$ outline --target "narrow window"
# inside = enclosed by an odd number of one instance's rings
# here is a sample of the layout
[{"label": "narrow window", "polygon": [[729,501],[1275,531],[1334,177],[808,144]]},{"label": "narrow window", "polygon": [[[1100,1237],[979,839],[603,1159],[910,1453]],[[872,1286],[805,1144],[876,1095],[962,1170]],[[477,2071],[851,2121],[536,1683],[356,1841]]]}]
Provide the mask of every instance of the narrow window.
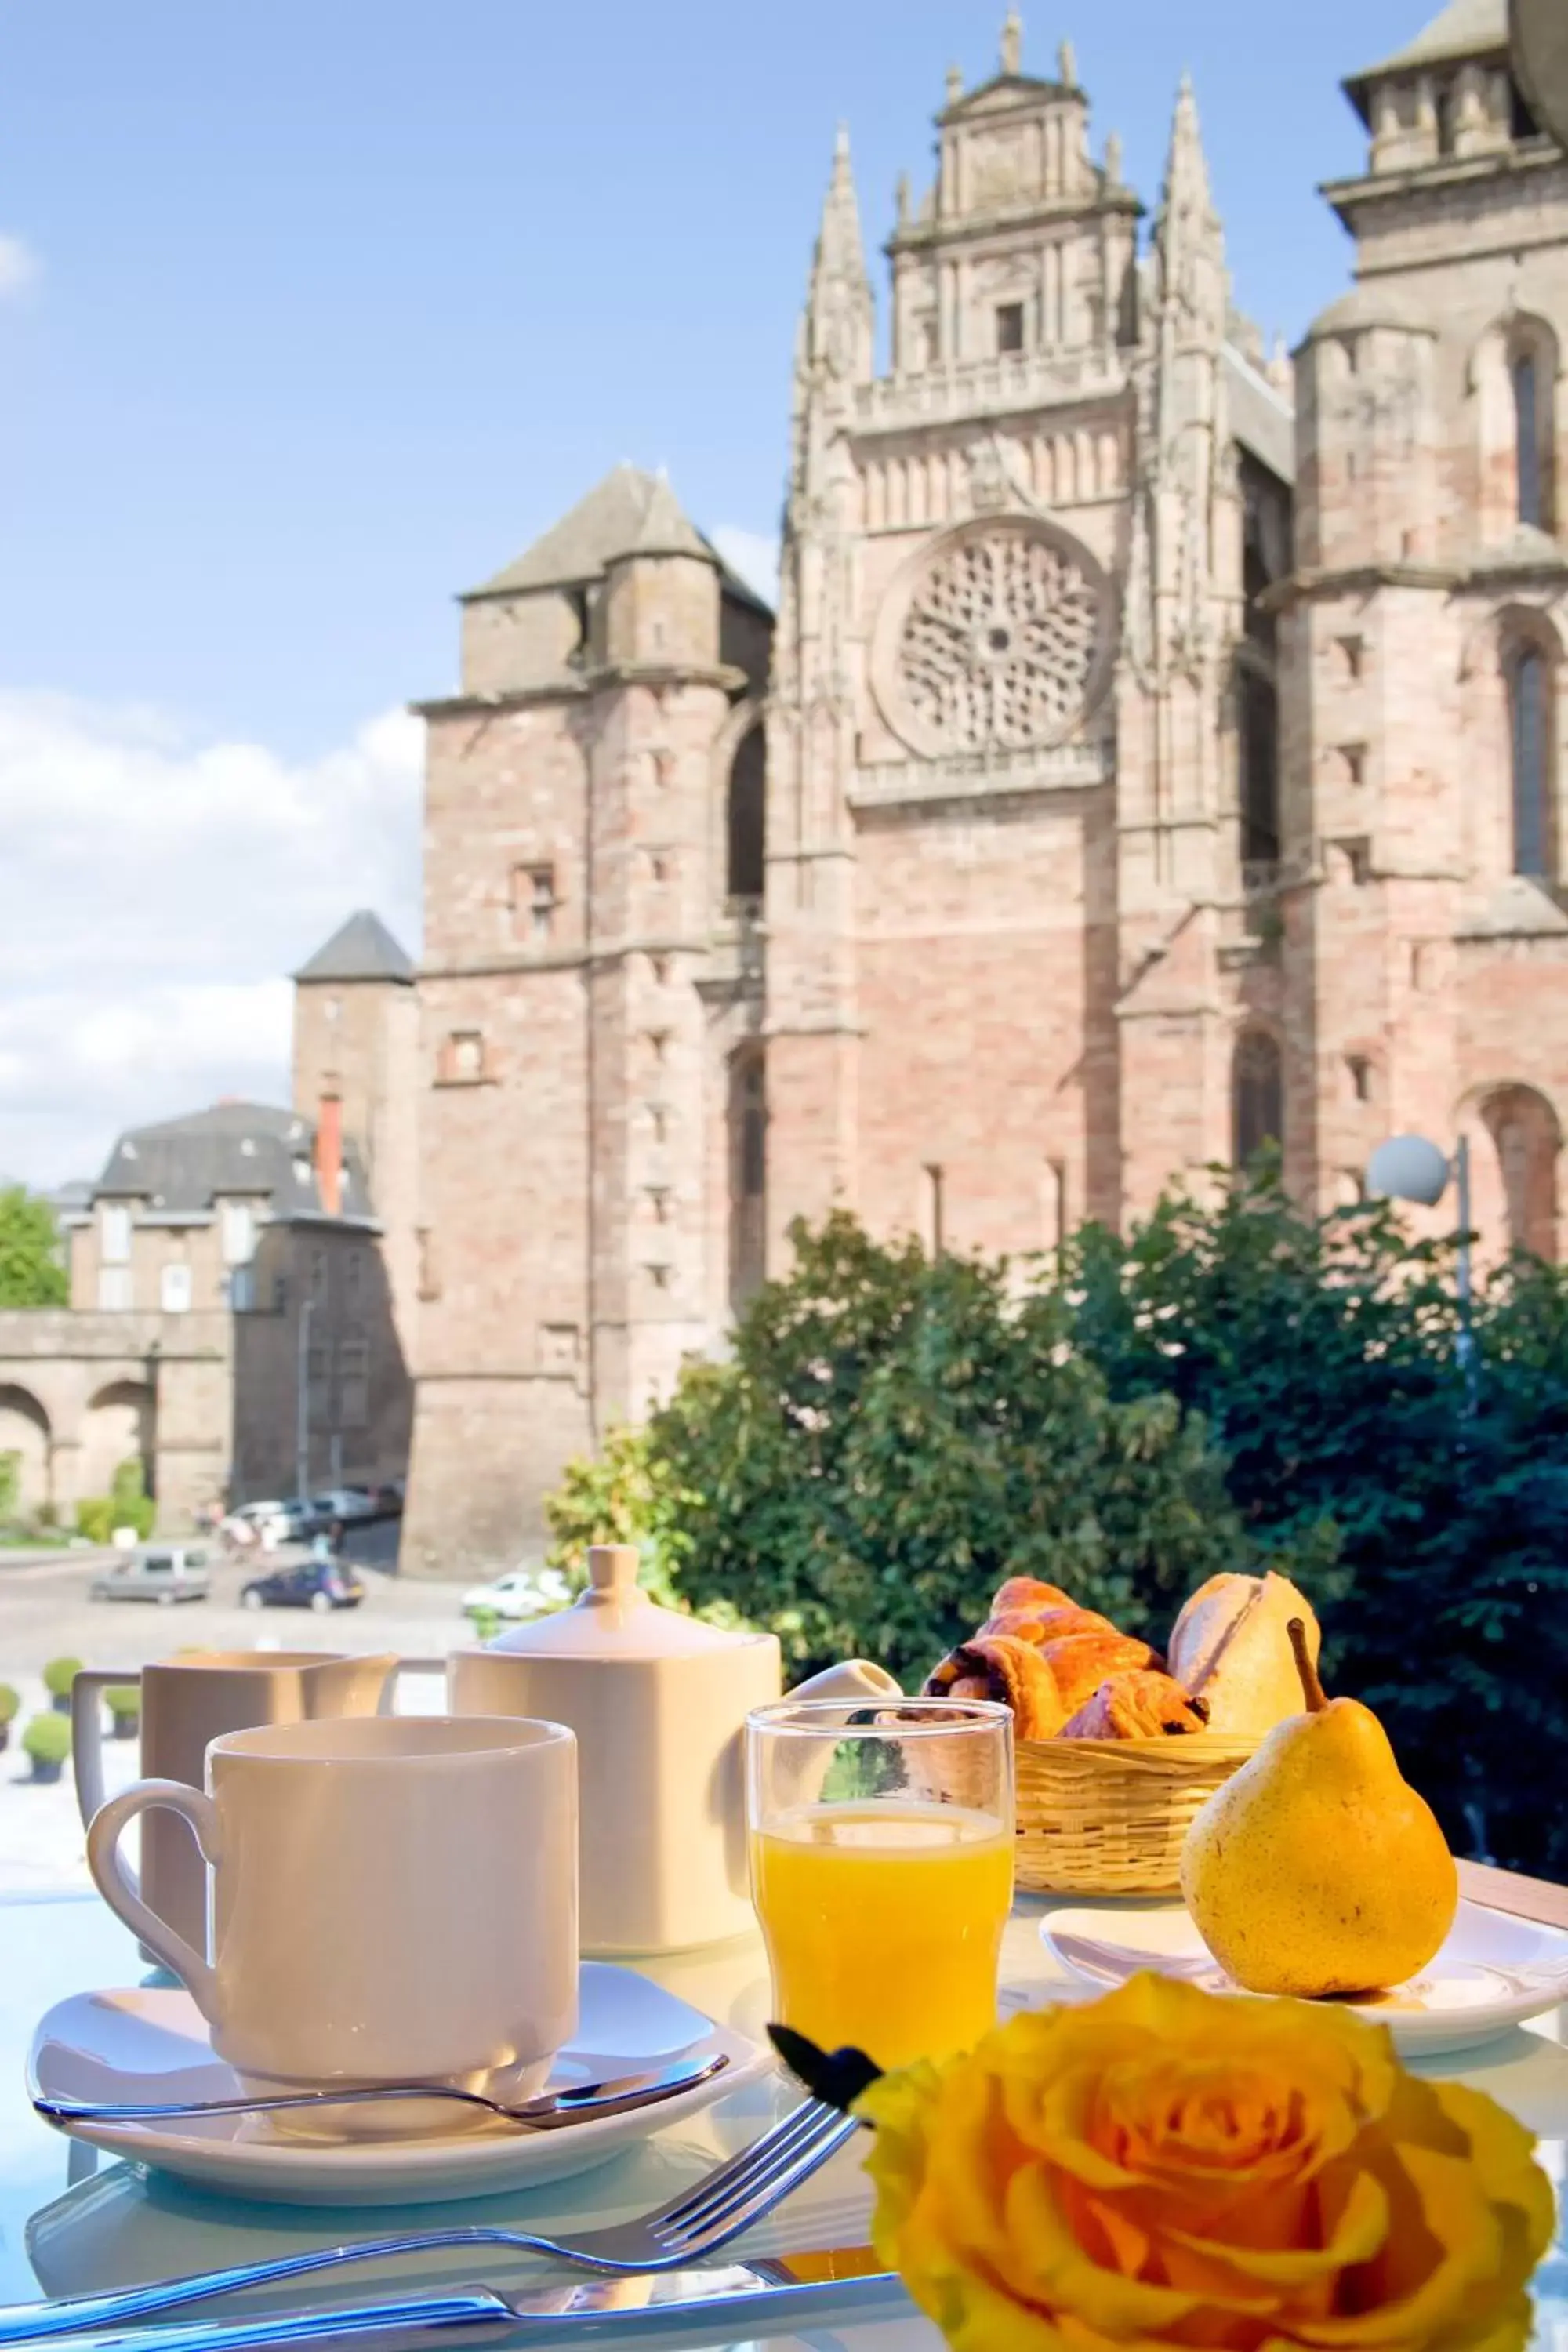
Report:
[{"label": "narrow window", "polygon": [[443,1057],[442,1077],[447,1084],[477,1084],[485,1076],[485,1060],[483,1038],[479,1032],[451,1033],[447,1039]]},{"label": "narrow window", "polygon": [[1233,1066],[1234,1165],[1244,1170],[1258,1152],[1270,1146],[1279,1147],[1283,1140],[1283,1086],[1279,1049],[1274,1039],[1262,1031],[1248,1031],[1237,1041]]},{"label": "narrow window", "polygon": [[192,1301],[192,1270],[188,1264],[172,1263],[164,1265],[161,1272],[160,1301],[162,1311],[166,1314],[180,1314],[190,1311]]},{"label": "narrow window", "polygon": [[763,898],[765,877],[765,802],[766,793],[765,731],[760,724],[751,728],[737,749],[730,774],[727,814],[727,897],[738,908],[757,907]]},{"label": "narrow window", "polygon": [[1515,357],[1511,370],[1515,415],[1518,520],[1521,523],[1542,529],[1546,527],[1537,358],[1529,351]]},{"label": "narrow window", "polygon": [[1367,1056],[1352,1054],[1346,1057],[1347,1069],[1350,1076],[1354,1098],[1357,1102],[1365,1103],[1371,1098],[1371,1065]]},{"label": "narrow window", "polygon": [[110,1312],[129,1311],[133,1305],[132,1271],[129,1265],[107,1265],[100,1268],[99,1276],[98,1302],[100,1310]]},{"label": "narrow window", "polygon": [[1520,874],[1545,877],[1551,873],[1549,820],[1548,687],[1545,658],[1536,647],[1526,646],[1516,656],[1510,672],[1511,755],[1514,848],[1513,869]]},{"label": "narrow window", "polygon": [[105,1204],[100,1211],[100,1258],[105,1265],[119,1265],[128,1264],[131,1254],[132,1217],[130,1208],[122,1204]]},{"label": "narrow window", "polygon": [[1241,676],[1240,730],[1242,857],[1245,865],[1273,866],[1279,863],[1280,845],[1277,690],[1271,681],[1248,668]]},{"label": "narrow window", "polygon": [[927,1163],[922,1170],[926,1190],[926,1240],[931,1255],[934,1258],[942,1255],[944,1244],[944,1171],[940,1164]]},{"label": "narrow window", "polygon": [[552,864],[518,866],[512,869],[511,901],[514,934],[537,945],[547,944],[552,935],[554,915],[558,903]]},{"label": "narrow window", "polygon": [[1025,306],[1020,302],[999,305],[995,312],[997,353],[1004,355],[1021,352],[1025,347]]},{"label": "narrow window", "polygon": [[743,1053],[731,1066],[730,1104],[731,1210],[731,1306],[739,1316],[763,1284],[765,1275],[766,1136],[765,1063],[761,1053]]}]

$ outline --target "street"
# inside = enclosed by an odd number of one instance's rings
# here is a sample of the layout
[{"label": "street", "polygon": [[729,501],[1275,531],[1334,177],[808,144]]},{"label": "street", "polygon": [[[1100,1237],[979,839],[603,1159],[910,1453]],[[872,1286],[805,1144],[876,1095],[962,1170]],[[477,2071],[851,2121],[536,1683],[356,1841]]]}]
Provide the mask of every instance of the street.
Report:
[{"label": "street", "polygon": [[[87,1588],[114,1555],[84,1551],[37,1559],[0,1551],[0,1682],[14,1685],[23,1699],[8,1748],[0,1757],[0,1894],[89,1885],[69,1768],[58,1786],[36,1785],[19,1743],[22,1726],[48,1705],[40,1676],[47,1661],[68,1655],[87,1665],[135,1668],[183,1648],[394,1651],[404,1656],[439,1657],[468,1636],[458,1605],[462,1586],[393,1578],[367,1564],[365,1555],[386,1542],[383,1528],[372,1528],[348,1548],[367,1589],[363,1604],[326,1618],[298,1609],[246,1610],[238,1602],[239,1589],[264,1563],[225,1561],[216,1547],[207,1547],[213,1577],[212,1598],[173,1607],[92,1602]],[[137,1743],[109,1741],[104,1751],[106,1784],[111,1792],[137,1776]],[[408,1681],[398,1704],[423,1711],[441,1705],[441,1685],[435,1677]],[[300,1555],[279,1551],[266,1566]]]}]

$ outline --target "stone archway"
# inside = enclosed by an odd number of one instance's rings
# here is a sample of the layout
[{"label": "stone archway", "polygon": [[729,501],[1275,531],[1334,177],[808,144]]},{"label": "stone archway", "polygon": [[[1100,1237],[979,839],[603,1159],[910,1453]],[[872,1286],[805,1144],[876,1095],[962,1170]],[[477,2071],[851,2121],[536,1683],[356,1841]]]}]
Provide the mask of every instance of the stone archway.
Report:
[{"label": "stone archway", "polygon": [[1559,1257],[1559,1225],[1557,1198],[1557,1163],[1562,1146],[1562,1129],[1554,1110],[1546,1097],[1531,1086],[1513,1084],[1495,1090],[1482,1098],[1478,1114],[1493,1145],[1500,1184],[1508,1247],[1527,1250],[1553,1264]]},{"label": "stone archway", "polygon": [[0,1458],[16,1455],[16,1509],[29,1516],[53,1501],[53,1433],[47,1412],[28,1390],[0,1381]]},{"label": "stone archway", "polygon": [[154,1399],[149,1384],[124,1378],[106,1383],[91,1395],[82,1423],[79,1475],[79,1493],[88,1498],[109,1495],[116,1471],[132,1458],[141,1461],[146,1492],[153,1492]]}]

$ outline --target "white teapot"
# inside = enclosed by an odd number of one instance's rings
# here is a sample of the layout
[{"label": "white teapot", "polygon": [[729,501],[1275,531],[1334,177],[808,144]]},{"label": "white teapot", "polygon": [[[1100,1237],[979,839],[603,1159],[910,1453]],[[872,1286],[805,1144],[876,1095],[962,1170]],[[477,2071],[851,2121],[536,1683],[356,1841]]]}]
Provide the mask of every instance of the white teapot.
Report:
[{"label": "white teapot", "polygon": [[[635,1547],[605,1546],[588,1551],[589,1585],[572,1608],[503,1633],[490,1646],[458,1651],[448,1662],[448,1704],[453,1713],[539,1717],[569,1725],[579,1742],[582,1949],[595,1956],[658,1953],[720,1941],[755,1927],[749,1898],[742,1773],[742,1729],[747,1712],[782,1696],[782,1654],[776,1636],[721,1630],[659,1605],[637,1582],[639,1557]],[[879,1665],[855,1660],[812,1679],[796,1695],[881,1700],[900,1695],[899,1684]]]}]

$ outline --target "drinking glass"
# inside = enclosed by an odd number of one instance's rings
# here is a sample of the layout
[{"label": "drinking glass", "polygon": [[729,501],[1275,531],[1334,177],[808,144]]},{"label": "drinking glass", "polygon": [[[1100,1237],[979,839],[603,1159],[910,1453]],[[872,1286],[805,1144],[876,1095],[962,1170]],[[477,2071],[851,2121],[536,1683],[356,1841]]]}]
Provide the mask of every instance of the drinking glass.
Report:
[{"label": "drinking glass", "polygon": [[1011,1710],[988,1702],[927,1699],[869,1709],[864,1703],[783,1701],[747,1716],[747,1808],[752,1898],[768,1948],[775,2017],[827,2050],[855,2045],[886,2069],[968,2048],[994,2023],[999,1948],[1013,1894],[1014,1782]]}]

